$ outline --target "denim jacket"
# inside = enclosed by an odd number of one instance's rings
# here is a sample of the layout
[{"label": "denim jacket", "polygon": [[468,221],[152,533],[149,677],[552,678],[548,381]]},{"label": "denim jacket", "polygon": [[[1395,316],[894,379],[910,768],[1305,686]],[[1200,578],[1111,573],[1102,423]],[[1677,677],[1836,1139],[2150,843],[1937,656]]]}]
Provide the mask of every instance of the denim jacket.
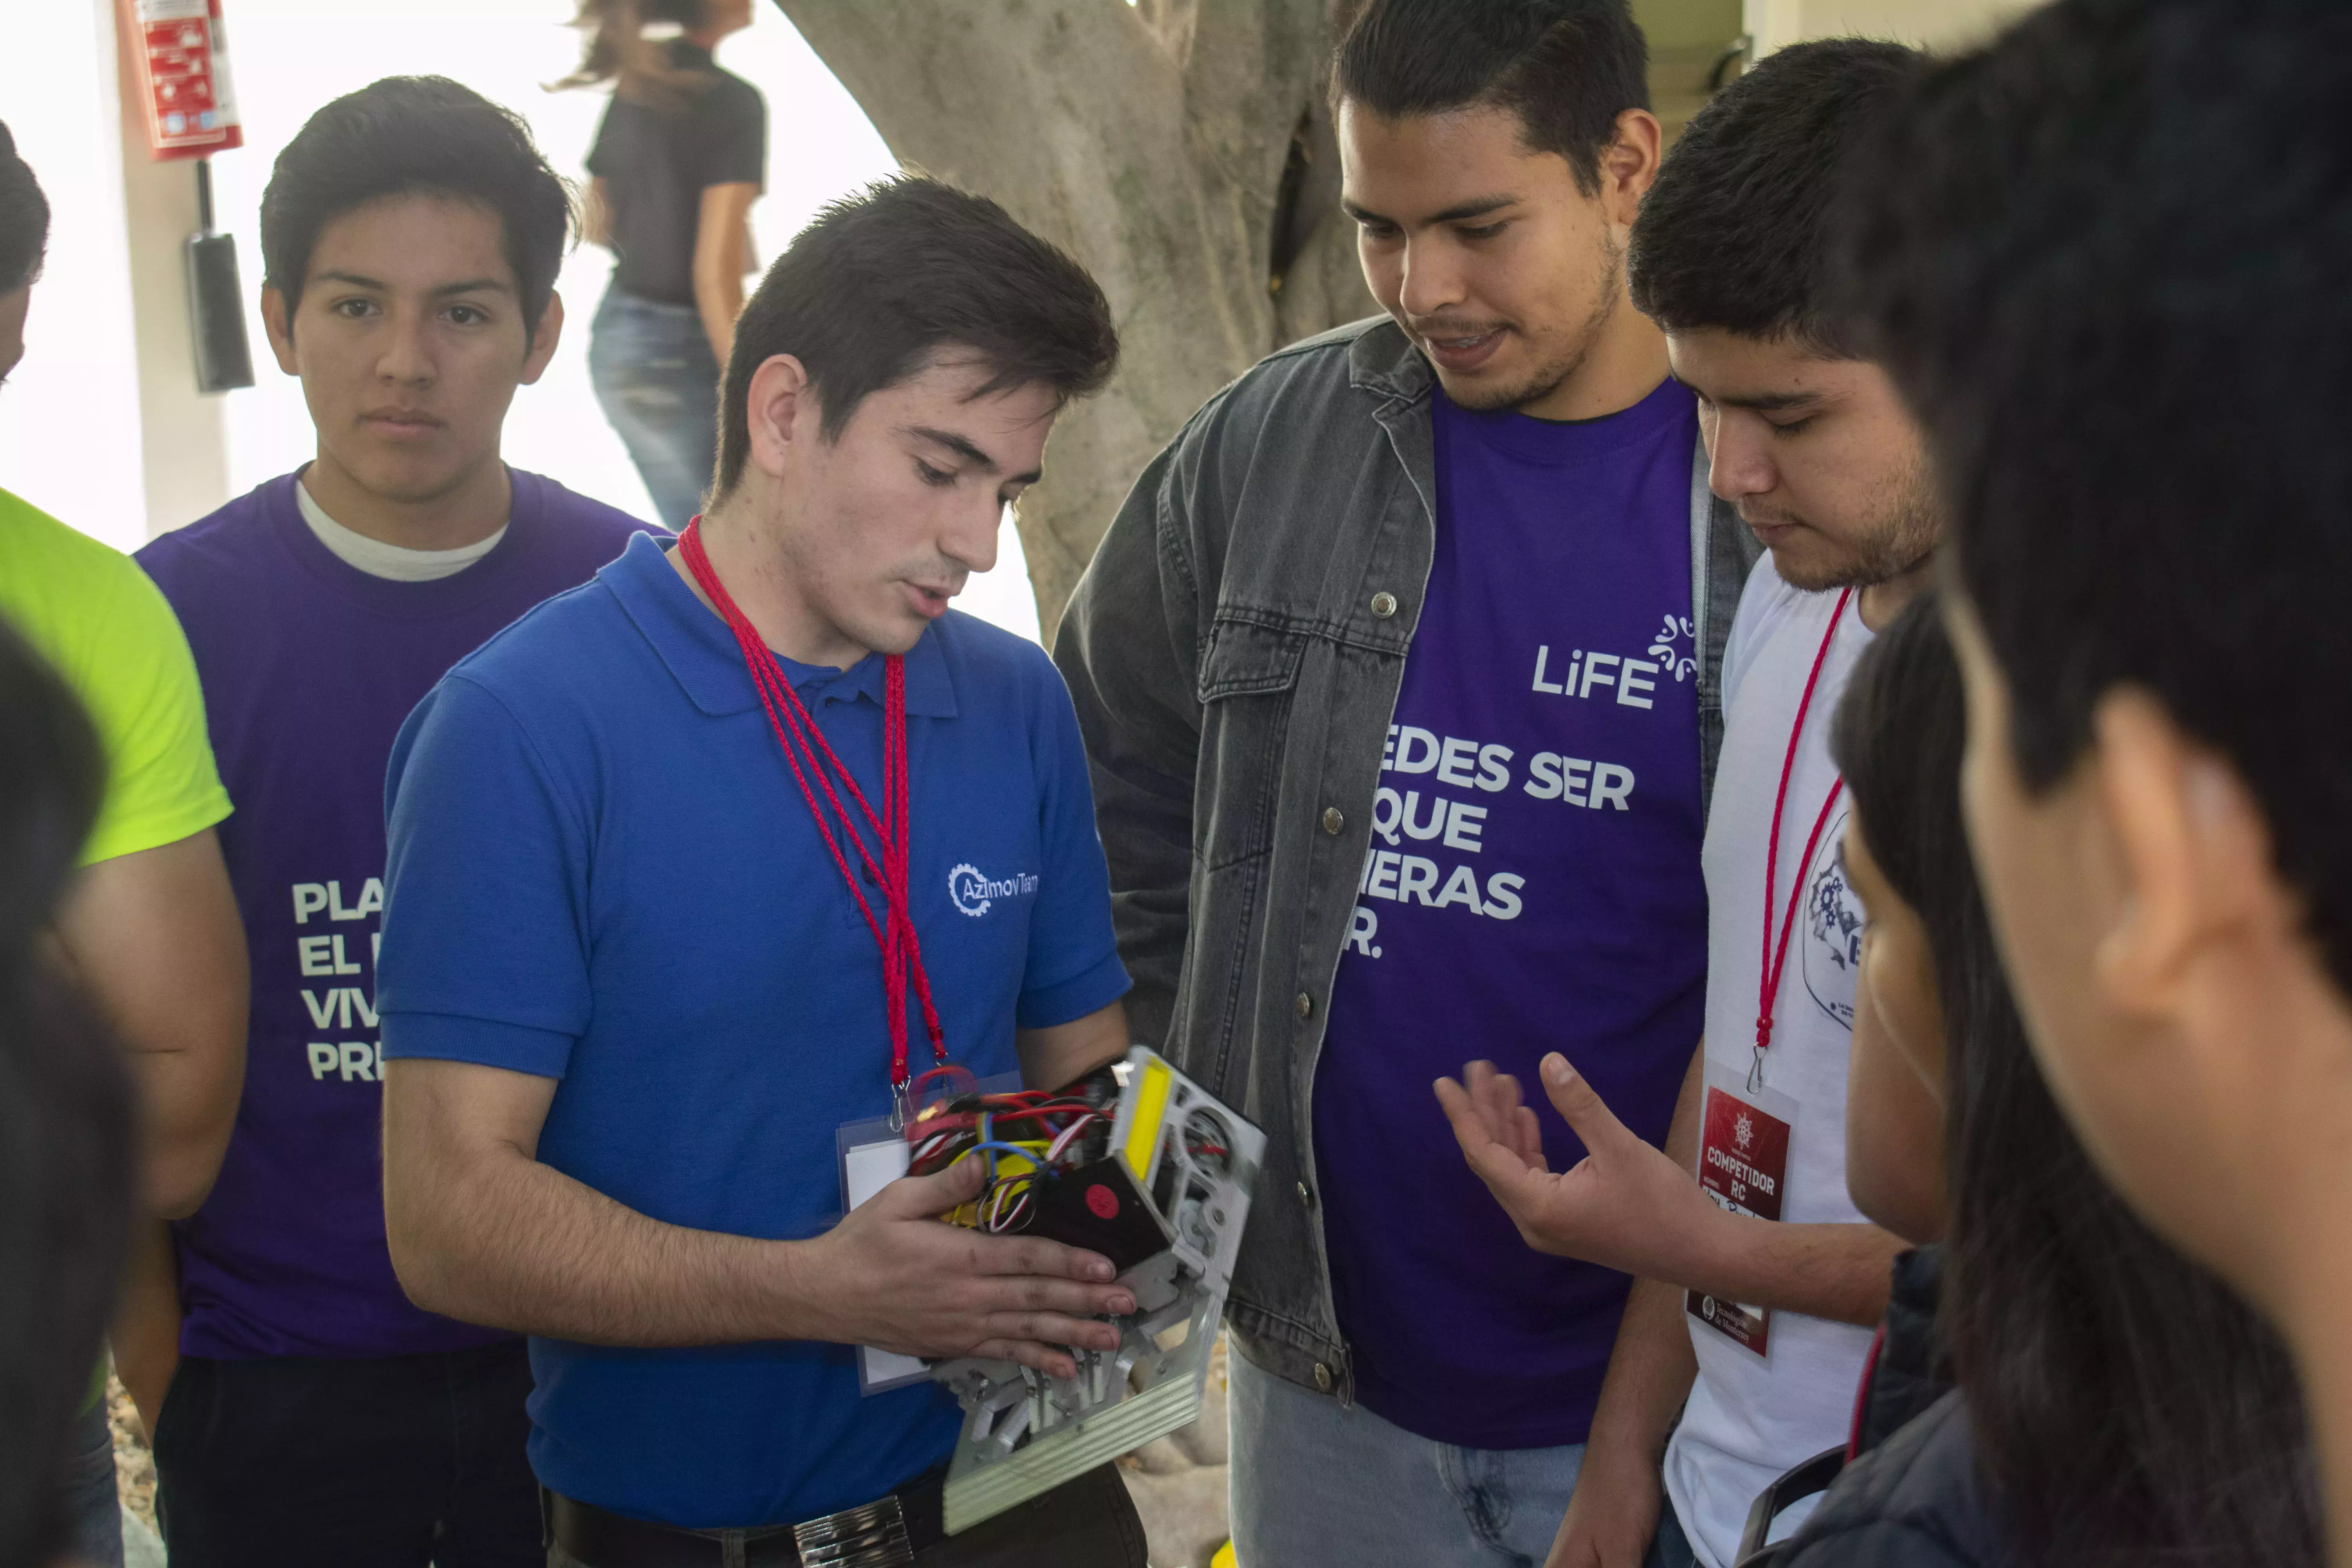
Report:
[{"label": "denim jacket", "polygon": [[[1133,1032],[1267,1131],[1269,1141],[1229,1302],[1228,1325],[1253,1363],[1290,1381],[1353,1401],[1350,1354],[1337,1325],[1317,1192],[1309,1110],[1326,1008],[1368,847],[1381,760],[1433,556],[1436,494],[1428,363],[1385,316],[1334,331],[1273,354],[1211,400],[1142,474],[1108,531],[1060,626],[1055,656],[1072,690],[1088,752],[1121,952],[1136,984],[1127,1003]],[[1709,496],[1703,449],[1692,468],[1693,609],[1703,784],[1710,786],[1722,731],[1720,665],[1732,612],[1759,547],[1731,509]],[[1456,1158],[1450,1144],[1423,1157]]]}]

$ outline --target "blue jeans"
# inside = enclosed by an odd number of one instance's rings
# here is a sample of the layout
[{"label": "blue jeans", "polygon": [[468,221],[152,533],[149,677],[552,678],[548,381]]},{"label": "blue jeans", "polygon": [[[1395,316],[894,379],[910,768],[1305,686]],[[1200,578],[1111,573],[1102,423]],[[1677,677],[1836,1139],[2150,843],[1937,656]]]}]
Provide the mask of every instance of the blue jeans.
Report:
[{"label": "blue jeans", "polygon": [[1696,1568],[1696,1555],[1669,1500],[1662,1500],[1659,1527],[1643,1568]]},{"label": "blue jeans", "polygon": [[1439,1443],[1409,1433],[1359,1405],[1349,1407],[1258,1370],[1236,1352],[1230,1360],[1230,1510],[1237,1563],[1246,1568],[1540,1568],[1565,1513],[1584,1452],[1582,1446],[1484,1451]]},{"label": "blue jeans", "polygon": [[123,1568],[124,1555],[121,1508],[111,1433],[105,1399],[99,1398],[76,1418],[70,1430],[62,1501],[67,1531],[66,1558],[89,1568]]},{"label": "blue jeans", "polygon": [[606,291],[592,324],[588,358],[592,384],[607,419],[620,436],[665,525],[676,532],[698,512],[715,469],[719,369],[696,308],[646,300],[614,286]]}]

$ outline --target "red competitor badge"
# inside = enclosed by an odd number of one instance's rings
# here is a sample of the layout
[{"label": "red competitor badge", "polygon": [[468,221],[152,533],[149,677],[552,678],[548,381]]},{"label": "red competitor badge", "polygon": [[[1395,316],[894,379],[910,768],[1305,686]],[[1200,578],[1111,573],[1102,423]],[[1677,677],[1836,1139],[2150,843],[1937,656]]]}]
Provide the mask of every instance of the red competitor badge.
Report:
[{"label": "red competitor badge", "polygon": [[[1730,1212],[1775,1222],[1781,1215],[1794,1106],[1768,1089],[1748,1096],[1712,1083],[1706,1094],[1698,1176],[1701,1186],[1714,1202]],[[1767,1351],[1769,1313],[1766,1308],[1734,1302],[1694,1291],[1686,1293],[1686,1311],[1744,1348],[1762,1356]]]}]

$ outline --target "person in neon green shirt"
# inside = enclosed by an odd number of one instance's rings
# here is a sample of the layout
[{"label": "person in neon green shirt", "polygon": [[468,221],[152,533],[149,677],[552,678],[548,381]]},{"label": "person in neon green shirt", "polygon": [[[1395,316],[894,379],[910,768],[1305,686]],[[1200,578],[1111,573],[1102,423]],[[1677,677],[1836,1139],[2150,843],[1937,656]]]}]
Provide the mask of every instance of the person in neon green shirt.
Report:
[{"label": "person in neon green shirt", "polygon": [[[109,772],[99,816],[53,927],[66,968],[127,1049],[140,1092],[144,1196],[149,1215],[130,1289],[173,1289],[165,1220],[194,1213],[210,1190],[232,1131],[243,1080],[248,969],[242,926],[214,828],[232,809],[215,768],[193,657],[167,603],[132,561],[0,489],[0,616],[52,665],[82,700],[100,735]],[[23,357],[23,323],[46,247],[48,211],[38,184],[0,125],[0,382]],[[95,1402],[77,1431],[67,1503],[74,1514],[69,1555],[103,1567],[123,1560],[103,1409]],[[117,1342],[117,1360],[130,1384],[154,1349]]]},{"label": "person in neon green shirt", "polygon": [[109,771],[100,817],[79,857],[85,866],[168,845],[205,831],[230,814],[230,803],[215,770],[196,673],[180,626],[161,594],[131,559],[0,489],[0,614],[61,675],[84,703],[105,744]]},{"label": "person in neon green shirt", "polygon": [[227,1141],[241,1081],[247,984],[242,929],[213,828],[232,808],[215,768],[194,660],[175,618],[160,593],[131,560],[0,489],[0,614],[66,680],[88,709],[105,750],[109,774],[97,823],[80,853],[81,868],[61,908],[56,931],[77,977],[132,1053],[144,1101],[146,1195],[152,1211],[167,1219],[194,1212],[208,1191]]}]

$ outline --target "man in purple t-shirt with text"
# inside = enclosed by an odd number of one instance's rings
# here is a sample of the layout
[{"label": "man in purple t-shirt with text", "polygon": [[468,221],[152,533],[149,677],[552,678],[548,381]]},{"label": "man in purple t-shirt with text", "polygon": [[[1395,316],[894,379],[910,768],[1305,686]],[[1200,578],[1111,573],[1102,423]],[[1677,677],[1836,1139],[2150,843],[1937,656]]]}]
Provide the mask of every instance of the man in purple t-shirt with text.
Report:
[{"label": "man in purple t-shirt with text", "polygon": [[[1570,1506],[1631,1282],[1623,1273],[1532,1253],[1460,1160],[1431,1083],[1473,1056],[1524,1074],[1549,1049],[1573,1053],[1643,1138],[1664,1140],[1702,1026],[1706,963],[1703,803],[1719,725],[1722,637],[1755,543],[1706,492],[1695,397],[1670,376],[1664,338],[1626,296],[1622,247],[1661,153],[1644,88],[1644,41],[1623,0],[1371,0],[1352,26],[1333,68],[1343,187],[1368,284],[1388,315],[1280,351],[1210,403],[1136,485],[1061,625],[1059,655],[1087,737],[1137,1027],[1268,1130],[1267,1159],[1231,1293],[1233,1517],[1239,1560],[1297,1568],[1543,1561]],[[1547,1110],[1541,1131],[1556,1163],[1580,1157],[1573,1133]]]},{"label": "man in purple t-shirt with text", "polygon": [[[253,997],[245,1099],[221,1175],[204,1208],[176,1227],[177,1289],[138,1293],[141,1343],[166,1342],[176,1306],[178,1357],[154,1422],[160,1523],[177,1566],[515,1564],[541,1560],[538,1491],[525,1455],[530,1373],[520,1338],[446,1320],[411,1305],[394,1278],[383,1235],[374,961],[384,866],[383,775],[398,726],[451,665],[541,600],[587,582],[644,524],[499,461],[500,426],[517,387],[537,380],[555,350],[563,311],[551,289],[572,225],[565,191],[515,116],[446,79],[393,78],[327,105],[279,155],[263,201],[264,316],[281,368],[299,377],[317,432],[316,459],[138,552],[183,622],[194,652],[223,775],[237,808],[221,837],[250,942]],[[162,1386],[161,1366],[140,1366],[142,1385]]]}]

